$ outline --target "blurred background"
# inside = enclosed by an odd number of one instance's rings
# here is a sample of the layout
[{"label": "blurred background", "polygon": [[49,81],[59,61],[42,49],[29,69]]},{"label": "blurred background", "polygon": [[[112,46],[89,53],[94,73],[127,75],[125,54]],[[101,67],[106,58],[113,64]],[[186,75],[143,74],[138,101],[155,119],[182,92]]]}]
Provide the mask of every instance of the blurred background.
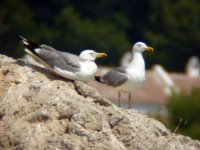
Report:
[{"label": "blurred background", "polygon": [[[135,92],[132,93],[132,103],[131,107],[150,116],[155,117],[163,122],[171,131],[191,136],[196,139],[200,139],[200,102],[200,78],[199,74],[200,40],[200,1],[196,0],[188,1],[190,0],[156,0],[152,1],[144,0],[81,0],[77,1],[71,0],[50,0],[46,1],[36,0],[0,0],[0,53],[17,58],[25,56],[23,48],[19,43],[18,35],[21,35],[40,44],[45,43],[54,47],[59,50],[79,54],[81,50],[89,48],[98,51],[102,51],[107,53],[109,57],[97,61],[98,64],[102,66],[98,73],[103,74],[111,68],[127,62],[129,57],[127,52],[131,50],[134,43],[138,41],[143,41],[148,45],[154,47],[155,52],[150,54],[144,53],[146,63],[147,75],[145,84]],[[117,97],[118,92],[111,88],[92,82],[91,81],[90,85],[94,87],[103,95],[109,99],[114,103],[118,104]],[[122,96],[121,107],[127,108],[128,102],[126,92]]]}]

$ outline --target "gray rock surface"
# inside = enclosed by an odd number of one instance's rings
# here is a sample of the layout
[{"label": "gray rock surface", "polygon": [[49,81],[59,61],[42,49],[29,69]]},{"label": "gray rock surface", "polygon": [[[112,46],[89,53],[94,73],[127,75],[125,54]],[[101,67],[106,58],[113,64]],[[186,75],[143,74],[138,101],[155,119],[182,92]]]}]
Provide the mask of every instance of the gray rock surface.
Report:
[{"label": "gray rock surface", "polygon": [[124,150],[128,149],[133,150],[193,150],[200,149],[200,142],[184,136],[171,133],[163,124],[134,110],[128,110],[120,108],[110,102],[99,94],[96,90],[81,82],[77,81],[70,81],[53,75],[43,68],[25,63],[22,61],[17,61],[4,55],[0,55],[0,149],[60,149],[70,149],[75,150],[84,149],[88,150],[92,149],[99,150],[105,149],[112,150]]}]

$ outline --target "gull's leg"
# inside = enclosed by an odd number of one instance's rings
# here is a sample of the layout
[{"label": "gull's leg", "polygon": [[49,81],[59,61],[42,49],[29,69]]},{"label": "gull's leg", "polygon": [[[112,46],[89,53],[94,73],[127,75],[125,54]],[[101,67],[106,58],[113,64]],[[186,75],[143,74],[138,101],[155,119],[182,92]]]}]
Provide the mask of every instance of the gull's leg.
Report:
[{"label": "gull's leg", "polygon": [[128,108],[131,109],[131,93],[128,93],[128,97],[129,103]]},{"label": "gull's leg", "polygon": [[120,103],[121,94],[119,90],[118,95],[118,106],[121,107],[121,101]]}]

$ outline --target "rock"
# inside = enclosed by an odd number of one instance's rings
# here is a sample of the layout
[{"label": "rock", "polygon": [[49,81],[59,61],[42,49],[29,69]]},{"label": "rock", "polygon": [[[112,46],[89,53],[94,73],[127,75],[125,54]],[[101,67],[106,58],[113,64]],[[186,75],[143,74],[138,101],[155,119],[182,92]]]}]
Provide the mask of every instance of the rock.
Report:
[{"label": "rock", "polygon": [[52,75],[50,72],[43,68],[18,61],[0,54],[0,149],[70,149],[74,150],[83,149],[107,149],[120,150],[135,149],[146,150],[150,149],[155,150],[193,150],[200,149],[200,142],[184,136],[171,133],[163,124],[155,120],[137,112],[136,110],[127,110],[118,107],[100,95],[96,90],[85,84],[79,81],[71,81]]}]

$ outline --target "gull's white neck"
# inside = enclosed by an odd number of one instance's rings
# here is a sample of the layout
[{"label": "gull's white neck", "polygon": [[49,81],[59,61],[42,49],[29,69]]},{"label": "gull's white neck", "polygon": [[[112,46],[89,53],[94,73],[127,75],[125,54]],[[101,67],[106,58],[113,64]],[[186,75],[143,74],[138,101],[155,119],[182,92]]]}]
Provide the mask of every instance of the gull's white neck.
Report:
[{"label": "gull's white neck", "polygon": [[131,69],[133,66],[134,69],[138,69],[142,71],[145,70],[145,65],[143,57],[141,53],[139,52],[133,52],[133,58],[131,63],[130,64]]},{"label": "gull's white neck", "polygon": [[121,87],[117,88],[123,91],[131,92],[138,88],[144,81],[145,79],[145,66],[143,57],[141,53],[139,52],[134,52],[133,54],[133,58],[131,63],[128,65],[127,70],[127,75],[129,79],[129,82],[125,82],[127,83],[123,86],[124,87],[120,89],[120,88]]}]

